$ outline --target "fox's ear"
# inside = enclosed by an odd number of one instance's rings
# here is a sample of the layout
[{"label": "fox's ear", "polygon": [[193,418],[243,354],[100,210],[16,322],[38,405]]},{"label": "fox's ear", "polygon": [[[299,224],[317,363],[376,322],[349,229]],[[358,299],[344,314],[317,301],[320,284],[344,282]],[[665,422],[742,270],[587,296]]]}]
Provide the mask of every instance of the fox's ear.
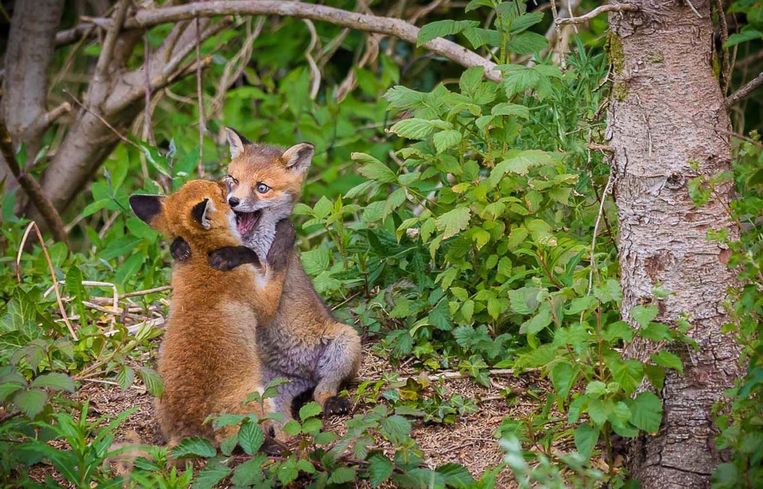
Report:
[{"label": "fox's ear", "polygon": [[211,222],[208,215],[209,212],[212,208],[212,204],[210,200],[205,198],[204,200],[195,205],[192,209],[191,213],[193,219],[205,229],[210,229],[211,225]]},{"label": "fox's ear", "polygon": [[280,159],[286,168],[294,171],[305,172],[309,167],[316,148],[311,143],[299,143],[285,150]]},{"label": "fox's ear", "polygon": [[227,140],[229,144],[231,159],[235,159],[236,158],[243,153],[245,146],[251,144],[251,142],[234,129],[227,126],[225,129]]},{"label": "fox's ear", "polygon": [[153,228],[162,232],[164,231],[163,206],[162,204],[164,197],[155,195],[132,195],[129,199],[129,203],[136,216],[148,224]]}]

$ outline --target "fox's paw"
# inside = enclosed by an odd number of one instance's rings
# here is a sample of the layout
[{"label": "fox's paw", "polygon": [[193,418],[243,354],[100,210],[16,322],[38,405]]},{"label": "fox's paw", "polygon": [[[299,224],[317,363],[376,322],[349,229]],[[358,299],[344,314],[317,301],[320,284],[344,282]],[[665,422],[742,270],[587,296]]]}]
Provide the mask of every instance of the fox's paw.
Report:
[{"label": "fox's paw", "polygon": [[178,237],[171,243],[170,248],[171,256],[178,261],[184,261],[190,258],[191,254],[191,249],[189,244],[181,237]]},{"label": "fox's paw", "polygon": [[351,403],[347,398],[335,396],[332,396],[325,401],[323,408],[324,414],[328,416],[340,415],[349,414],[351,407]]},{"label": "fox's paw", "polygon": [[221,271],[228,271],[233,269],[242,264],[251,263],[260,267],[260,263],[255,252],[243,246],[235,247],[221,247],[208,253],[208,262],[211,267]]}]

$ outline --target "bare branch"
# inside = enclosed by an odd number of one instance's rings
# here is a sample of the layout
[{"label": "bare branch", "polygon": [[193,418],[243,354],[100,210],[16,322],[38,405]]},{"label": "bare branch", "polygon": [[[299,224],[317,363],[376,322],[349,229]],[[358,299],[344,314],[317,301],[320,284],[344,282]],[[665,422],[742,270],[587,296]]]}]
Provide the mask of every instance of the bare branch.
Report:
[{"label": "bare branch", "polygon": [[199,177],[203,178],[205,174],[203,157],[204,153],[203,151],[204,137],[206,130],[204,108],[201,57],[200,50],[202,41],[201,32],[201,23],[199,18],[195,18],[195,33],[196,37],[195,48],[196,72],[196,85],[198,102],[199,134],[199,159],[197,169]]},{"label": "bare branch", "polygon": [[579,24],[586,23],[595,17],[601,14],[611,12],[635,12],[640,10],[638,6],[626,3],[620,4],[608,4],[600,6],[583,15],[578,17],[562,18],[556,18],[556,25]]},{"label": "bare branch", "polygon": [[67,242],[67,236],[63,222],[55,208],[45,196],[38,182],[30,175],[22,171],[16,157],[11,136],[4,122],[0,119],[0,150],[4,160],[19,184],[27,194],[35,207],[42,216],[53,233],[56,240],[63,242]]},{"label": "bare branch", "polygon": [[107,97],[111,88],[111,84],[109,78],[109,72],[112,68],[112,58],[117,42],[120,30],[125,19],[128,7],[128,0],[120,0],[116,7],[112,21],[107,31],[100,54],[98,58],[91,82],[88,88],[86,103],[89,106],[100,106]]},{"label": "bare branch", "polygon": [[[151,9],[141,9],[125,21],[124,28],[145,28],[160,24],[192,19],[198,17],[209,17],[231,15],[271,15],[292,17],[327,22],[361,31],[372,32],[393,36],[416,44],[419,28],[401,19],[364,14],[321,5],[293,2],[248,0],[219,0],[207,2],[196,2],[174,6]],[[426,43],[423,47],[465,67],[478,66],[485,68],[488,78],[498,81],[501,77],[500,72],[495,69],[495,64],[476,53],[443,38],[438,38]],[[91,23],[107,26],[112,22],[109,18],[92,19]],[[632,6],[623,4],[623,10],[633,10]]]},{"label": "bare branch", "polygon": [[752,92],[758,88],[763,84],[763,72],[761,72],[752,80],[743,86],[727,98],[725,102],[726,107],[729,108],[746,97]]}]

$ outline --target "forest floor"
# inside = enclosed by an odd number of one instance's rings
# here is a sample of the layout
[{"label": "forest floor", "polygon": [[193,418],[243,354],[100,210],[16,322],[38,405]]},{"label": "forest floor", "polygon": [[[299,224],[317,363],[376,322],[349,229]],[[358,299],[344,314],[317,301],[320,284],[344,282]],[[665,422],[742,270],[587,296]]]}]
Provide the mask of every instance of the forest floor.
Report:
[{"label": "forest floor", "polygon": [[[523,418],[537,410],[542,402],[537,393],[547,392],[549,387],[534,374],[530,373],[519,377],[504,375],[493,378],[492,387],[485,387],[467,377],[440,379],[433,382],[445,388],[445,397],[460,394],[463,398],[473,400],[479,408],[476,412],[457,417],[454,424],[414,422],[411,434],[424,453],[426,463],[432,467],[448,463],[459,463],[466,467],[477,478],[487,469],[498,465],[503,457],[495,433],[506,415],[515,419]],[[95,419],[102,416],[109,419],[131,408],[136,409],[120,427],[117,434],[117,440],[127,440],[153,444],[162,444],[163,440],[154,416],[154,399],[139,382],[124,391],[109,381],[85,382],[77,393],[78,399],[90,402],[90,415]],[[358,380],[379,379],[392,368],[388,360],[377,356],[366,345],[362,367],[358,376]],[[338,416],[325,420],[325,429],[343,434],[345,421],[351,416],[371,409],[374,405],[360,402],[354,405],[353,412],[346,416]],[[499,475],[497,488],[515,487],[512,475],[505,471]],[[422,372],[413,367],[395,368],[399,377],[415,377]],[[356,387],[356,383],[348,389],[351,399]]]}]

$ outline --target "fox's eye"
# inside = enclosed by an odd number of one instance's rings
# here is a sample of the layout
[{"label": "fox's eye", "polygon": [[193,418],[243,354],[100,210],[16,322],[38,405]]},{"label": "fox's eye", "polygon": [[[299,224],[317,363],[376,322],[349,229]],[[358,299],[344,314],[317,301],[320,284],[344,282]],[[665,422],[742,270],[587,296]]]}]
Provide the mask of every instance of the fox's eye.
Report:
[{"label": "fox's eye", "polygon": [[257,184],[256,188],[257,192],[262,193],[267,193],[270,189],[271,188],[267,185],[261,182]]}]

